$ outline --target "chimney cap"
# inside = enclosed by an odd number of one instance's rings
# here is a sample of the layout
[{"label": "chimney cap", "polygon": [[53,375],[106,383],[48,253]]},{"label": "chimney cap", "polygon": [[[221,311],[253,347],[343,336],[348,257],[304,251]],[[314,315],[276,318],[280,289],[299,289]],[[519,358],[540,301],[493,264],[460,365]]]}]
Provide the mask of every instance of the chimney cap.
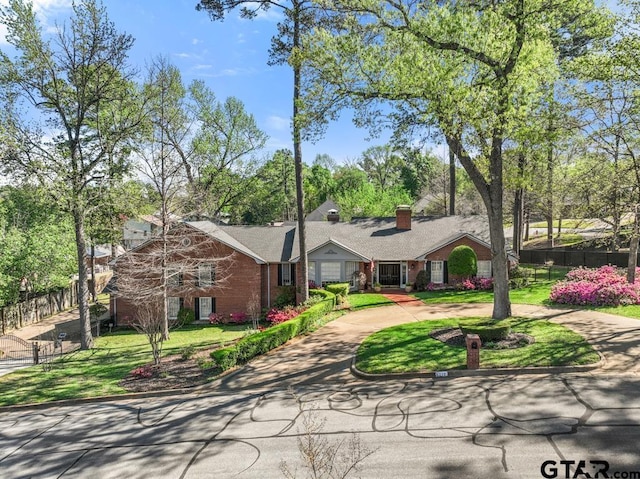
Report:
[{"label": "chimney cap", "polygon": [[402,205],[398,205],[396,209],[401,210],[410,210],[412,206],[404,204]]},{"label": "chimney cap", "polygon": [[338,210],[332,208],[327,211],[328,214],[337,214],[338,212]]}]

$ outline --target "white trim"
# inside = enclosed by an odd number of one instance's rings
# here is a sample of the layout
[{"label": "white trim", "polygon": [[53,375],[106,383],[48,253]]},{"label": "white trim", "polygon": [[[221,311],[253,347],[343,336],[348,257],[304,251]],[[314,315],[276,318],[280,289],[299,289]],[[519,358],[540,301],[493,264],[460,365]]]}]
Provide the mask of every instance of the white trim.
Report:
[{"label": "white trim", "polygon": [[[433,260],[429,263],[431,264],[431,268],[430,272],[431,282],[435,284],[443,284],[444,282],[444,261],[438,260]],[[439,276],[438,280],[437,282],[434,278],[434,265],[438,264],[440,267],[437,272]]]},{"label": "white trim", "polygon": [[468,233],[459,233],[461,234],[455,235],[440,243],[416,258],[416,260],[427,260],[427,256],[432,253],[439,250],[444,247],[462,238],[466,237],[477,243],[482,246],[486,247],[490,250],[491,246],[487,243],[472,235]]}]

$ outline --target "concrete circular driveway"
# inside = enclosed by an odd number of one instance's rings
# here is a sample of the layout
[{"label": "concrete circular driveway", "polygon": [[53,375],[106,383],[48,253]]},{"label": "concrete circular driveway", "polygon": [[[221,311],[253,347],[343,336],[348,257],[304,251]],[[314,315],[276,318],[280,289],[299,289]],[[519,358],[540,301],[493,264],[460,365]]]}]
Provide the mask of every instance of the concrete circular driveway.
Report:
[{"label": "concrete circular driveway", "polygon": [[[347,382],[355,379],[350,370],[352,358],[362,340],[371,334],[387,327],[415,321],[471,316],[491,316],[492,304],[425,304],[408,296],[397,295],[395,304],[348,313],[306,337],[298,338],[264,356],[255,359],[235,373],[221,379],[219,387],[230,390],[239,390],[247,388],[267,388],[324,382]],[[598,350],[604,359],[602,366],[597,371],[612,373],[638,374],[640,367],[637,360],[640,355],[640,320],[591,311],[528,305],[512,305],[513,315],[547,319],[564,325],[580,334]]]}]

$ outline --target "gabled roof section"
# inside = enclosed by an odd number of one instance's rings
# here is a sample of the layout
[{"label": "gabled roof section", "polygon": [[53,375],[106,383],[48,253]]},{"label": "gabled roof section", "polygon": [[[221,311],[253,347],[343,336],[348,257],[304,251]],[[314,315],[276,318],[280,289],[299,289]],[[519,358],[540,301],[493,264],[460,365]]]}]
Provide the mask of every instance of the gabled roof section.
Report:
[{"label": "gabled roof section", "polygon": [[427,251],[416,258],[417,260],[421,260],[425,259],[428,255],[458,240],[466,237],[477,243],[490,249],[490,244],[478,238],[471,234],[465,233],[458,233],[446,239],[440,243],[433,246]]},{"label": "gabled roof section", "polygon": [[293,223],[283,223],[276,225],[257,226],[227,225],[218,225],[218,228],[223,231],[250,250],[256,252],[262,259],[268,263],[280,263],[289,262],[292,255],[294,243],[296,225]]},{"label": "gabled roof section", "polygon": [[268,262],[260,255],[256,253],[245,245],[224,231],[217,225],[209,221],[198,221],[194,222],[187,222],[185,224],[206,234],[214,239],[239,252],[254,259],[259,264],[264,264]]},{"label": "gabled roof section", "polygon": [[[365,262],[368,262],[372,259],[355,250],[347,246],[332,238],[330,238],[322,244],[318,245],[313,248],[308,250],[308,254],[312,253],[330,244],[332,244],[360,258]],[[299,255],[298,256],[291,258],[291,262],[297,262],[301,259]]]},{"label": "gabled roof section", "polygon": [[327,221],[327,214],[329,210],[340,210],[340,208],[332,199],[327,199],[327,200],[310,213],[306,215],[305,220],[308,221]]}]

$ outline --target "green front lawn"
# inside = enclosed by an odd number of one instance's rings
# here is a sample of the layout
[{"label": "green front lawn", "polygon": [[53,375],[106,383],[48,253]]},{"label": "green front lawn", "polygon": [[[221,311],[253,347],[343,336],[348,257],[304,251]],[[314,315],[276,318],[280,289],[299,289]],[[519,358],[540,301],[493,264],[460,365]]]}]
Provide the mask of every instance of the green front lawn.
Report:
[{"label": "green front lawn", "polygon": [[[115,332],[95,339],[95,347],[88,351],[78,351],[65,355],[59,360],[52,363],[50,371],[44,371],[42,366],[33,366],[0,378],[0,406],[24,403],[44,402],[62,399],[81,398],[124,393],[127,392],[118,385],[119,381],[128,375],[131,370],[153,361],[146,337],[131,330]],[[163,356],[179,354],[182,349],[191,345],[197,348],[214,347],[241,337],[247,329],[248,325],[230,325],[208,326],[194,325],[172,331],[169,340],[164,342]]]},{"label": "green front lawn", "polygon": [[[465,290],[437,290],[414,293],[414,296],[420,299],[427,304],[446,303],[493,303],[493,291]],[[511,302],[515,304],[523,304],[544,305],[549,304],[549,298],[551,287],[556,281],[539,281],[522,288],[511,290],[510,294]]]},{"label": "green front lawn", "polygon": [[348,299],[351,309],[360,309],[380,306],[393,304],[393,301],[387,298],[381,293],[353,293],[348,295]]},{"label": "green front lawn", "polygon": [[[466,369],[466,350],[465,346],[453,347],[430,337],[429,333],[433,330],[448,327],[457,327],[459,319],[433,320],[411,323],[384,329],[366,338],[358,349],[356,363],[360,370],[369,373],[386,373],[427,372],[456,369]],[[535,338],[535,343],[521,348],[506,350],[481,350],[481,368],[497,368],[577,365],[595,363],[600,359],[595,351],[582,337],[563,326],[543,320],[536,320],[528,318],[510,318],[512,331],[529,334]]]}]

